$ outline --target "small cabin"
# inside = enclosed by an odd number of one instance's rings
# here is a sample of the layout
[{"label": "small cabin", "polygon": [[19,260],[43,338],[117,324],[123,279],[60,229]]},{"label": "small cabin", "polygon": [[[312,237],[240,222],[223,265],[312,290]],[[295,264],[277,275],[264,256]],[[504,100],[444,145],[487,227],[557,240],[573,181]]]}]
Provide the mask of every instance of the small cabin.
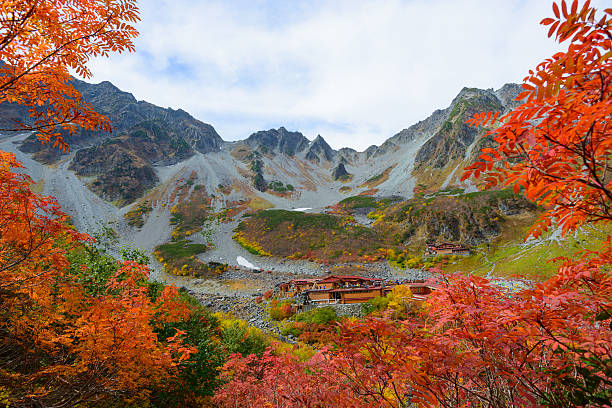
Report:
[{"label": "small cabin", "polygon": [[306,291],[306,295],[309,302],[314,304],[318,304],[322,303],[326,304],[333,303],[337,303],[335,297],[331,294],[329,290],[325,289],[312,289]]},{"label": "small cabin", "polygon": [[364,303],[371,299],[379,296],[383,296],[383,286],[372,286],[368,287],[360,287],[329,289],[319,289],[309,290],[306,292],[310,302],[316,304],[321,304],[337,303],[341,304]]},{"label": "small cabin", "polygon": [[373,286],[369,287],[363,287],[349,288],[337,289],[330,291],[337,301],[337,302],[342,304],[363,303],[367,302],[371,299],[384,295],[384,291],[382,286]]},{"label": "small cabin", "polygon": [[317,281],[312,287],[306,291],[306,295],[309,301],[313,303],[361,303],[377,296],[382,296],[382,289],[383,279],[373,278],[369,278],[351,275],[330,275]]},{"label": "small cabin", "polygon": [[288,282],[280,284],[278,287],[281,298],[282,297],[288,298],[293,297],[305,291],[305,290],[312,289],[316,283],[320,279],[308,279],[294,279]]},{"label": "small cabin", "polygon": [[431,255],[451,255],[466,256],[470,255],[470,249],[464,245],[458,244],[447,243],[437,244],[428,243],[426,247],[426,254]]}]

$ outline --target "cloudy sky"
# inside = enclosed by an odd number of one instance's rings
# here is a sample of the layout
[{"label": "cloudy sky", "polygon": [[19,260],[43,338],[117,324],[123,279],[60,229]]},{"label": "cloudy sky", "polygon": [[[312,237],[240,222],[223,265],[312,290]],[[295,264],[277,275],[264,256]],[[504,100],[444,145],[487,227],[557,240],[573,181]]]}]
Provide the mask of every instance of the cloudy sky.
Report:
[{"label": "cloudy sky", "polygon": [[546,37],[546,30],[537,23],[551,14],[551,0],[180,0],[141,0],[140,36],[136,43],[136,52],[93,61],[94,82],[108,80],[136,97],[164,107],[181,108],[203,121],[212,124],[225,140],[243,139],[254,131],[284,126],[291,130],[299,130],[312,140],[319,133],[335,148],[347,146],[362,150],[372,144],[379,144],[392,135],[429,115],[434,109],[446,107],[462,87],[498,88],[507,82],[520,82],[528,70],[555,51],[555,44]]}]

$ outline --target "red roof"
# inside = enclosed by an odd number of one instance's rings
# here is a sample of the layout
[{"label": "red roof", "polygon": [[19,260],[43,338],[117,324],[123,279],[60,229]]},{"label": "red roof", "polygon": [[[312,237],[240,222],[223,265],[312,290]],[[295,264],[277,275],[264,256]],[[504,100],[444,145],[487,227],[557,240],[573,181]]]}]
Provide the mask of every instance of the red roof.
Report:
[{"label": "red roof", "polygon": [[317,278],[306,278],[302,279],[294,279],[288,282],[289,283],[294,283],[292,284],[301,283],[315,283],[320,280]]},{"label": "red roof", "polygon": [[329,290],[330,294],[332,292],[361,292],[366,291],[379,290],[385,288],[382,286],[372,286],[368,287],[361,287],[345,288],[333,289]]},{"label": "red roof", "polygon": [[[312,289],[306,290],[306,293],[336,293],[359,292],[367,292],[371,291],[380,290],[387,291],[392,289],[395,285],[393,284],[389,285],[385,285],[377,284],[377,285],[361,287],[354,287],[331,289]],[[428,284],[421,282],[408,282],[402,284],[413,288],[418,287],[427,287],[434,291],[437,287],[436,285]],[[429,296],[422,294],[417,294],[413,293],[412,298],[416,300],[426,300]]]},{"label": "red roof", "polygon": [[437,287],[437,285],[424,283],[425,282],[405,282],[407,283],[403,283],[399,284],[402,285],[407,286],[411,288],[416,287],[426,287],[432,289],[436,289]]},{"label": "red roof", "polygon": [[315,278],[305,278],[301,279],[293,279],[287,282],[279,284],[280,287],[286,287],[292,285],[309,284],[313,284],[319,281],[319,279]]},{"label": "red roof", "polygon": [[377,278],[368,278],[359,276],[349,275],[331,275],[318,281],[317,283],[335,282],[340,281],[365,281],[370,282],[383,281],[383,279]]},{"label": "red roof", "polygon": [[450,249],[456,249],[467,250],[468,248],[460,244],[444,243],[437,245],[431,244],[427,244],[428,248],[433,250]]}]

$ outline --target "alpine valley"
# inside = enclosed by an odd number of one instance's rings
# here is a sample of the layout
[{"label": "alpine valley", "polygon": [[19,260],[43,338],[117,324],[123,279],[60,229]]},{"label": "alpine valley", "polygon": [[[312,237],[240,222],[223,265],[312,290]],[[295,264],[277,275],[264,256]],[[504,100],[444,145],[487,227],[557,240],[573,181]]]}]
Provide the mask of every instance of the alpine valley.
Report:
[{"label": "alpine valley", "polygon": [[[93,84],[74,80],[74,86],[94,109],[109,118],[114,128],[113,133],[82,131],[66,139],[71,147],[69,154],[41,144],[35,134],[4,134],[0,140],[0,150],[14,152],[36,182],[35,191],[56,197],[78,230],[92,234],[108,230],[120,244],[140,248],[152,256],[153,278],[181,285],[204,299],[232,297],[231,308],[239,307],[236,296],[246,303],[281,282],[297,276],[320,276],[331,271],[388,278],[405,277],[416,279],[427,277],[427,268],[440,263],[447,269],[505,278],[519,270],[529,270],[534,278],[551,275],[557,266],[543,262],[551,256],[569,254],[595,240],[603,239],[603,231],[587,231],[564,242],[554,233],[539,240],[523,241],[526,230],[532,225],[541,210],[524,198],[506,190],[483,191],[470,179],[460,183],[464,168],[473,162],[481,148],[493,145],[482,128],[470,127],[464,122],[476,113],[487,111],[507,111],[515,106],[520,85],[508,84],[497,90],[464,88],[445,109],[436,110],[427,118],[395,134],[380,146],[373,145],[361,153],[350,148],[332,149],[321,135],[311,141],[298,131],[281,128],[257,131],[241,141],[225,142],[214,128],[182,110],[165,109],[137,99],[108,82]],[[454,243],[470,248],[470,256],[426,258],[424,252],[427,243]],[[5,125],[28,117],[16,106],[4,104],[0,110],[0,121]]]}]

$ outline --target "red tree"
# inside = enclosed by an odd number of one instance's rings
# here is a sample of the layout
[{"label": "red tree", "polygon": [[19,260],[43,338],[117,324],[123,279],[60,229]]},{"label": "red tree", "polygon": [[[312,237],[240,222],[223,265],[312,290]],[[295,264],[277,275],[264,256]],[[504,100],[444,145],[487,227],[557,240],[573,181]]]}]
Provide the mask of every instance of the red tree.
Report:
[{"label": "red tree", "polygon": [[463,178],[485,174],[485,189],[501,184],[513,186],[515,192],[523,190],[526,196],[549,209],[531,232],[536,236],[556,222],[562,227],[564,233],[575,229],[586,222],[612,221],[612,169],[610,161],[612,146],[610,116],[612,112],[610,75],[612,71],[612,58],[611,9],[605,10],[605,15],[600,17],[587,1],[579,9],[577,0],[572,3],[571,10],[563,0],[560,8],[553,2],[554,18],[543,19],[541,24],[550,25],[549,37],[554,35],[559,42],[570,41],[567,51],[558,53],[543,62],[524,79],[524,90],[517,99],[524,100],[520,106],[503,116],[492,112],[476,115],[469,123],[476,125],[501,124],[490,133],[498,146],[494,148],[484,149],[479,161],[468,168]]},{"label": "red tree", "polygon": [[[509,407],[528,406],[612,406],[612,248],[609,240],[600,250],[586,251],[564,262],[556,276],[541,283],[525,281],[523,290],[507,291],[483,278],[454,275],[445,277],[424,307],[424,311],[403,321],[380,317],[343,323],[330,351],[317,364],[323,389],[328,390],[309,406],[332,406],[336,403],[333,386],[340,384],[344,406],[363,407],[408,407],[412,402],[424,406],[462,407],[467,406]],[[610,86],[610,59],[612,55],[611,8],[600,17],[587,1],[580,8],[576,0],[569,6],[563,1],[553,5],[554,18],[541,21],[560,42],[569,41],[568,49],[543,62],[525,80],[525,92],[517,97],[524,103],[502,117],[495,113],[479,114],[470,122],[475,125],[497,125],[491,133],[499,148],[484,149],[479,161],[469,168],[464,177],[484,175],[485,186],[511,185],[548,209],[530,233],[536,236],[558,224],[566,234],[586,223],[610,222],[612,136],[609,129],[612,110]],[[289,363],[281,358],[269,362],[270,367],[262,367],[252,362],[243,366],[236,373],[251,372],[249,367],[258,367],[263,371],[247,383],[256,385],[242,390],[265,405],[278,406],[299,389],[301,382],[287,388],[272,388],[282,378]],[[234,376],[218,397],[225,402],[227,389],[244,386],[245,376]],[[309,362],[292,368],[309,374]]]}]

